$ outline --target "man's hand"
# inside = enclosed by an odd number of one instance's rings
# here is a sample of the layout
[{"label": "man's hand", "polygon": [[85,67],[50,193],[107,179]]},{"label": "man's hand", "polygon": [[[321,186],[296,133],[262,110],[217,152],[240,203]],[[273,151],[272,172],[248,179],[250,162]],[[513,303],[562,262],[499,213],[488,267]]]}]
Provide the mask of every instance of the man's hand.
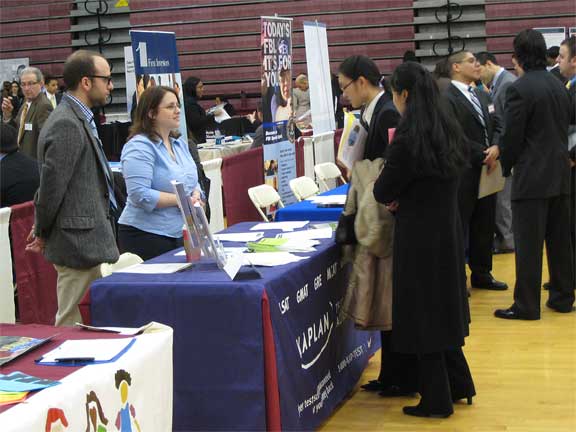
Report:
[{"label": "man's hand", "polygon": [[4,97],[2,101],[2,111],[4,119],[11,119],[12,117],[13,110],[14,108],[12,103],[11,98]]},{"label": "man's hand", "polygon": [[41,238],[37,237],[33,237],[33,240],[29,241],[26,246],[25,251],[28,252],[39,253],[43,253],[45,248],[45,240]]},{"label": "man's hand", "polygon": [[251,123],[254,123],[256,120],[257,114],[255,110],[254,112],[245,116]]},{"label": "man's hand", "polygon": [[397,211],[399,207],[399,205],[398,201],[394,201],[386,205],[386,207],[389,211],[393,213]]},{"label": "man's hand", "polygon": [[487,165],[488,168],[487,173],[490,174],[493,172],[496,167],[496,162],[500,154],[499,149],[497,145],[493,145],[485,150],[484,153],[486,156],[483,162],[483,164]]}]

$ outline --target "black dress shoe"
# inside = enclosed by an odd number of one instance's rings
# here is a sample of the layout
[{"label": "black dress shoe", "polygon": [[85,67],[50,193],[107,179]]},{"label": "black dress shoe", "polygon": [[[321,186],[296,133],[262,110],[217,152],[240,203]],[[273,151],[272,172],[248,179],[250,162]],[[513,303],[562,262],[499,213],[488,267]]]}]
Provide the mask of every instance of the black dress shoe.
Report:
[{"label": "black dress shoe", "polygon": [[521,320],[539,320],[541,317],[534,317],[528,316],[521,314],[515,309],[511,307],[507,309],[498,309],[494,311],[494,316],[498,318],[507,319],[514,320],[512,319]]},{"label": "black dress shoe", "polygon": [[413,396],[418,391],[413,389],[409,389],[402,387],[394,385],[390,385],[382,389],[379,393],[380,396],[385,397],[400,397]]},{"label": "black dress shoe", "polygon": [[547,283],[544,283],[542,287],[543,287],[544,290],[549,290],[550,288],[550,282],[545,282]]},{"label": "black dress shoe", "polygon": [[572,312],[576,310],[573,306],[565,307],[558,307],[551,304],[550,301],[547,301],[546,304],[547,307],[557,312],[562,313],[568,313]]},{"label": "black dress shoe", "polygon": [[497,249],[496,246],[493,250],[493,254],[497,255],[501,254],[505,254],[514,253],[515,250],[512,248],[502,248],[498,247]]},{"label": "black dress shoe", "polygon": [[378,380],[372,380],[367,383],[361,386],[361,388],[367,391],[374,392],[378,392],[383,390],[387,387],[383,383]]},{"label": "black dress shoe", "polygon": [[419,405],[415,406],[409,406],[403,407],[403,412],[407,415],[419,417],[442,418],[446,418],[453,414],[453,412],[447,412],[443,413],[439,412],[431,412],[425,409]]},{"label": "black dress shoe", "polygon": [[506,283],[496,280],[489,274],[485,276],[477,277],[473,274],[471,277],[471,286],[479,289],[496,290],[500,291],[509,289]]}]

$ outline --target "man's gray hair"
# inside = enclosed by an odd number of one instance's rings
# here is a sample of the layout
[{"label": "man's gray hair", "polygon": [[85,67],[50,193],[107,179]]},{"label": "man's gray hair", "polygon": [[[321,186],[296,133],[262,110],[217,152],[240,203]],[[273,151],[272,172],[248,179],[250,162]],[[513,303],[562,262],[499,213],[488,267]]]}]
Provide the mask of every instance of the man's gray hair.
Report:
[{"label": "man's gray hair", "polygon": [[21,79],[21,78],[24,74],[28,74],[33,73],[36,77],[37,82],[42,82],[44,79],[43,75],[40,69],[39,69],[35,67],[25,67],[27,68],[23,69],[21,73],[19,78]]}]

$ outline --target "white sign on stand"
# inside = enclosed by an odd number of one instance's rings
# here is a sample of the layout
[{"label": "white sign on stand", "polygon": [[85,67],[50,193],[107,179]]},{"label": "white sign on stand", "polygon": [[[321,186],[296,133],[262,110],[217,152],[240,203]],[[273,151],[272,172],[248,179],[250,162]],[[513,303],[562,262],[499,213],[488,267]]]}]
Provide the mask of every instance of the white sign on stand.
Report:
[{"label": "white sign on stand", "polygon": [[541,33],[542,33],[546,43],[546,47],[549,48],[553,46],[560,46],[562,42],[566,37],[566,27],[549,27],[547,28],[533,28]]},{"label": "white sign on stand", "polygon": [[333,98],[332,94],[331,77],[327,37],[326,24],[316,22],[304,22],[304,31],[310,98],[311,108],[312,124],[315,136],[321,134],[336,130]]}]

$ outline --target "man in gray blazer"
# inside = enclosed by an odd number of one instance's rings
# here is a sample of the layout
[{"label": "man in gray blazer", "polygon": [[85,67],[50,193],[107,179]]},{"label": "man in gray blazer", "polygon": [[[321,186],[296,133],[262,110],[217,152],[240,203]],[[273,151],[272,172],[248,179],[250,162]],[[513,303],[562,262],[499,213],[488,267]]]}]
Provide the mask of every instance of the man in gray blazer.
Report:
[{"label": "man in gray blazer", "polygon": [[[507,89],[517,78],[514,74],[510,73],[499,65],[494,55],[488,52],[480,52],[475,55],[480,64],[481,72],[481,78],[484,84],[490,88],[490,93],[493,100],[493,106],[496,113],[503,119],[505,118],[505,108],[504,104]],[[496,237],[494,243],[494,253],[502,253],[513,252],[515,247],[512,229],[511,190],[512,179],[508,176],[503,190],[497,194],[496,213],[495,217],[496,229]],[[494,139],[500,142],[505,132],[506,125],[502,121],[502,131],[496,133]]]},{"label": "man in gray blazer", "polygon": [[91,108],[104,104],[113,88],[108,61],[96,53],[82,50],[74,53],[66,61],[63,74],[64,80],[69,90],[47,121],[40,134],[38,155],[41,166],[40,186],[35,198],[35,225],[26,250],[44,253],[46,259],[54,265],[58,274],[57,288],[58,302],[56,325],[72,325],[81,318],[77,305],[94,279],[101,277],[100,264],[116,262],[119,256],[114,233],[112,212],[116,204],[113,192],[113,180],[97,133]]}]

